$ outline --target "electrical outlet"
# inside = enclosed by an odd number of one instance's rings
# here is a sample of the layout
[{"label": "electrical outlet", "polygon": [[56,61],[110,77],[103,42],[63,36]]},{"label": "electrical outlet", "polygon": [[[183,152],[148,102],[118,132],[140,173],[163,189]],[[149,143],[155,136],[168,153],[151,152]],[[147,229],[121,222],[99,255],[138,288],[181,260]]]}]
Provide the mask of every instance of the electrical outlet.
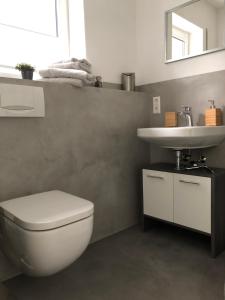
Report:
[{"label": "electrical outlet", "polygon": [[153,114],[160,114],[161,112],[160,97],[161,96],[156,96],[158,97],[153,97]]}]

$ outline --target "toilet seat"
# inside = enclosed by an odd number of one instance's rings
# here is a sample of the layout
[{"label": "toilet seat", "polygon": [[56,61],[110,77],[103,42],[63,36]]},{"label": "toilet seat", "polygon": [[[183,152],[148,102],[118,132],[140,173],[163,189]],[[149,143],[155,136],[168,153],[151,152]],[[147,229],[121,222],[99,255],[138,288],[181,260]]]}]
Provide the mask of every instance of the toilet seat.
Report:
[{"label": "toilet seat", "polygon": [[9,219],[17,225],[29,231],[40,231],[49,230],[82,220],[93,215],[94,209],[93,203],[89,201],[58,190],[46,192],[23,197],[17,198],[0,203],[0,210],[1,214]]}]

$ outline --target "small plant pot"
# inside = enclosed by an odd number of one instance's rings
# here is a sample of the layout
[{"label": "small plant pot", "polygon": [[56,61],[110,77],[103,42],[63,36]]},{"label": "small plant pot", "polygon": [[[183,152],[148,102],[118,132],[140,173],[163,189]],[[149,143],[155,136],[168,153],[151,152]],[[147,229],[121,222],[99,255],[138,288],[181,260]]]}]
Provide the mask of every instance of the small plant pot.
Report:
[{"label": "small plant pot", "polygon": [[25,79],[32,80],[33,78],[33,72],[35,71],[31,70],[23,70],[22,72],[21,70],[22,78]]}]

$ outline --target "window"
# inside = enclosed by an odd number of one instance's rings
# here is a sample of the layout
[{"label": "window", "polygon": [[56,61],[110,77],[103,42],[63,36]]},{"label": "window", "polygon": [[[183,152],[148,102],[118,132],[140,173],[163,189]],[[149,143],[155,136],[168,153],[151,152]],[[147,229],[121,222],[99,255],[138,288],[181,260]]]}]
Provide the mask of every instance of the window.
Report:
[{"label": "window", "polygon": [[175,58],[179,58],[185,56],[185,43],[184,41],[179,39],[175,37],[172,37],[172,56],[173,60]]},{"label": "window", "polygon": [[86,57],[85,46],[84,17],[83,0],[0,0],[0,38],[1,42],[0,55],[0,65],[4,67],[14,67],[17,63],[24,62],[32,64],[38,67],[45,67],[55,61],[62,60],[70,56],[81,57]]},{"label": "window", "polygon": [[172,28],[172,58],[175,59],[181,58],[188,55],[189,53],[190,41],[190,37],[189,33],[174,26]]},{"label": "window", "polygon": [[194,55],[201,52],[205,49],[206,49],[206,30],[198,26],[181,16],[175,13],[172,13],[172,58],[174,59],[178,59],[188,55]]},{"label": "window", "polygon": [[52,36],[57,36],[57,0],[21,0],[17,1],[13,0],[0,0],[0,23],[3,25],[10,26],[19,29],[36,32],[37,33],[44,34]]}]

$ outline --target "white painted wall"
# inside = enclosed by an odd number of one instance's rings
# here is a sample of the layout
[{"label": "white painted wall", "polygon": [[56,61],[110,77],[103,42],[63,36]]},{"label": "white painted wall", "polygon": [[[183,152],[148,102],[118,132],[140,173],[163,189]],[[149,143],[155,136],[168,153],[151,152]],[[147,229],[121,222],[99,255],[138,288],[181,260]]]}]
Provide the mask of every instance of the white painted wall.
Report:
[{"label": "white painted wall", "polygon": [[165,52],[164,51],[164,31],[165,11],[186,2],[186,0],[136,0],[136,4],[137,36],[137,84],[144,84],[179,78],[216,71],[225,69],[225,51],[205,55],[181,61],[168,64],[164,63]]},{"label": "white painted wall", "polygon": [[93,65],[93,72],[98,75],[102,75],[103,81],[115,83],[121,83],[121,72],[136,72],[136,0],[84,0],[86,37],[87,57]]},{"label": "white painted wall", "polygon": [[136,72],[136,84],[145,84],[211,72],[225,69],[225,51],[215,53],[168,64],[164,64],[164,29],[165,11],[186,2],[186,0],[84,0],[87,56],[93,65],[93,73],[102,75],[105,82],[120,83],[121,79],[120,77],[122,72]]},{"label": "white painted wall", "polygon": [[221,9],[218,9],[217,12],[217,29],[218,27],[217,39],[220,46],[221,47],[225,47],[225,36],[224,32],[225,24],[225,8]]}]

